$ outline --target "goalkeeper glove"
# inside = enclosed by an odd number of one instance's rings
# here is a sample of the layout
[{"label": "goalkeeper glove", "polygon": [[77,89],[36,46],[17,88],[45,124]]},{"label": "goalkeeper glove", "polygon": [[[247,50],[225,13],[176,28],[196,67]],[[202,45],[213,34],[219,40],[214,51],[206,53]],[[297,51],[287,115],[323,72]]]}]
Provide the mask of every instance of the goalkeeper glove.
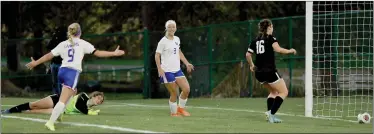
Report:
[{"label": "goalkeeper glove", "polygon": [[88,111],[88,115],[99,115],[97,114],[101,111],[99,110],[97,110],[89,109]]}]

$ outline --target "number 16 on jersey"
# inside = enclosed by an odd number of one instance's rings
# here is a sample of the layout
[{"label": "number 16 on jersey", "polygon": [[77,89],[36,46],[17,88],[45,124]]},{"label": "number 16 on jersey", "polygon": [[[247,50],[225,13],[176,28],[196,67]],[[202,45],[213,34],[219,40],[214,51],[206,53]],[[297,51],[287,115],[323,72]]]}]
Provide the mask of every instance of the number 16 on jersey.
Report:
[{"label": "number 16 on jersey", "polygon": [[264,44],[264,40],[259,40],[261,41],[257,41],[256,44],[256,52],[257,54],[261,54],[265,52]]}]

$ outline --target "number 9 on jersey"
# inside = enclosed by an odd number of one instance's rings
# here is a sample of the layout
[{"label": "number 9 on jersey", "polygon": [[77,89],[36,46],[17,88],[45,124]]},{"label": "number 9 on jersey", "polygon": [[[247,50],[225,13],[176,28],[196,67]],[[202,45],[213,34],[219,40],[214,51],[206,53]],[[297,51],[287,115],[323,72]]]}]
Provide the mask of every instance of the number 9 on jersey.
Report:
[{"label": "number 9 on jersey", "polygon": [[74,49],[68,49],[68,55],[70,59],[69,58],[68,62],[72,62],[74,59]]}]

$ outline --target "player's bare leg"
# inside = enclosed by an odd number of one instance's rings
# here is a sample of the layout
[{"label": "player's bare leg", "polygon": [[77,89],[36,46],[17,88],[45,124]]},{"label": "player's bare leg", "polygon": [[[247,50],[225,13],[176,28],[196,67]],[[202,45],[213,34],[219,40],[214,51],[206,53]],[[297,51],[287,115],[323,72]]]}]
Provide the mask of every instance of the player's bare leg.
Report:
[{"label": "player's bare leg", "polygon": [[275,98],[275,100],[270,112],[271,114],[269,120],[269,122],[274,123],[279,123],[283,121],[274,116],[275,114],[278,110],[283,102],[283,101],[288,95],[288,90],[286,85],[283,79],[279,79],[281,80],[277,81],[274,83],[269,84],[273,89],[277,90],[278,94]]},{"label": "player's bare leg", "polygon": [[36,101],[30,103],[30,108],[31,110],[38,109],[46,109],[53,108],[53,102],[50,96],[48,96],[40,100]]},{"label": "player's bare leg", "polygon": [[174,82],[170,83],[165,83],[165,87],[168,89],[170,96],[169,103],[171,114],[171,116],[175,117],[180,116],[177,112],[177,101],[176,103],[177,99],[177,84]]},{"label": "player's bare leg", "polygon": [[27,110],[40,109],[44,109],[53,108],[53,103],[51,97],[50,98],[49,96],[44,98],[33,102],[29,102],[15,106],[9,109],[4,111],[4,113],[19,113]]},{"label": "player's bare leg", "polygon": [[53,110],[49,120],[45,125],[49,130],[54,131],[55,131],[54,124],[55,122],[58,118],[63,112],[65,108],[65,105],[71,97],[72,96],[75,94],[75,90],[72,89],[66,86],[63,86],[61,95],[60,96],[59,101],[55,106]]},{"label": "player's bare leg", "polygon": [[182,91],[179,97],[179,100],[178,113],[184,116],[190,116],[190,113],[185,110],[185,106],[187,102],[188,97],[190,92],[190,87],[188,82],[186,78],[186,77],[182,76],[184,77],[178,77],[176,78],[176,82],[181,89]]}]

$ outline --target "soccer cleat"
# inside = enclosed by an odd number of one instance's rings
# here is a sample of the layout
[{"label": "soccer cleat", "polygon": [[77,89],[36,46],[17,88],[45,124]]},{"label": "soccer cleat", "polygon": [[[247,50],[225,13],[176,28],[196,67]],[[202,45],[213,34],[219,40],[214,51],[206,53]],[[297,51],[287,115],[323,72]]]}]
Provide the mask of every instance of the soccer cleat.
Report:
[{"label": "soccer cleat", "polygon": [[2,109],[1,114],[10,114],[10,111],[8,110],[3,110]]},{"label": "soccer cleat", "polygon": [[274,115],[271,115],[270,113],[268,120],[269,123],[274,123]]},{"label": "soccer cleat", "polygon": [[270,123],[280,123],[283,121],[281,120],[274,115],[270,114],[268,120]]},{"label": "soccer cleat", "polygon": [[266,120],[267,122],[269,119],[270,113],[270,109],[269,111],[265,112]]},{"label": "soccer cleat", "polygon": [[181,117],[181,115],[177,113],[171,113],[171,117]]},{"label": "soccer cleat", "polygon": [[190,113],[185,110],[184,108],[178,107],[178,110],[177,108],[178,113],[184,116],[190,116]]},{"label": "soccer cleat", "polygon": [[51,131],[55,131],[55,128],[53,123],[49,123],[49,120],[45,125],[47,128],[48,129]]},{"label": "soccer cleat", "polygon": [[279,123],[284,122],[282,120],[275,116],[274,117],[274,121],[275,123]]}]

